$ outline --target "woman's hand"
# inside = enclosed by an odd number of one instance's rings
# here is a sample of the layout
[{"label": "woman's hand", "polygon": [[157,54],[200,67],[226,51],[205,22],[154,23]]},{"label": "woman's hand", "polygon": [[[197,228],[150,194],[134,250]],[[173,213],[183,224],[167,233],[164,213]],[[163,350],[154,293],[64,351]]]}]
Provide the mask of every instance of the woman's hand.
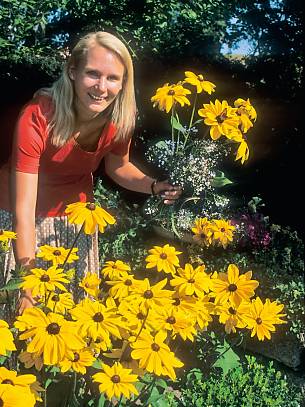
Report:
[{"label": "woman's hand", "polygon": [[164,200],[164,204],[168,205],[172,204],[180,197],[182,192],[182,188],[179,186],[174,186],[171,184],[166,180],[164,181],[160,181],[153,184],[152,188],[152,192],[156,195],[160,195]]},{"label": "woman's hand", "polygon": [[17,306],[17,311],[18,315],[22,315],[25,309],[32,308],[36,303],[36,302],[32,296],[31,292],[29,291],[26,291],[22,292],[19,298]]}]

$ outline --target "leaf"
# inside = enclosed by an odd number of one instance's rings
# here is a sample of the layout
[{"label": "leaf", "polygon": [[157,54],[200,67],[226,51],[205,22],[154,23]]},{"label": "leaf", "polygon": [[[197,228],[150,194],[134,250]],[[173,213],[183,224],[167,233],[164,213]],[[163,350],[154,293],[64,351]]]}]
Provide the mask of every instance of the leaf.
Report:
[{"label": "leaf", "polygon": [[224,173],[220,171],[218,171],[217,170],[216,175],[213,179],[212,178],[211,185],[216,188],[222,187],[229,184],[232,184],[233,182],[224,176]]},{"label": "leaf", "polygon": [[219,367],[222,371],[224,377],[228,372],[230,370],[240,366],[239,357],[233,350],[229,344],[224,339],[224,344],[216,347],[216,352],[220,354],[219,355],[216,361],[213,365],[213,367]]},{"label": "leaf", "polygon": [[14,279],[10,279],[6,285],[0,288],[0,291],[9,291],[16,290],[20,288],[20,284],[24,281],[22,279],[18,278],[12,278]]},{"label": "leaf", "polygon": [[106,402],[106,399],[104,395],[105,394],[101,394],[98,401],[97,407],[104,407]]},{"label": "leaf", "polygon": [[155,382],[155,385],[160,387],[164,389],[166,389],[168,386],[167,382],[163,379],[159,379],[161,378],[157,379]]},{"label": "leaf", "polygon": [[175,129],[183,133],[184,135],[186,131],[186,130],[181,124],[175,117],[172,117],[171,120],[171,124],[173,127]]},{"label": "leaf", "polygon": [[102,367],[102,363],[100,359],[97,359],[93,362],[92,367],[96,369],[101,369]]}]

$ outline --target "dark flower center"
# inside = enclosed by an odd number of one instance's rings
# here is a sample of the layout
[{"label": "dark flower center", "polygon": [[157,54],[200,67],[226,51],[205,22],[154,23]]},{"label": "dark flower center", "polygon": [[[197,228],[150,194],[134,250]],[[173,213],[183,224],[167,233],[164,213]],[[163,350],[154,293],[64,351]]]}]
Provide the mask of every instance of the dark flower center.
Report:
[{"label": "dark flower center", "polygon": [[170,324],[175,324],[176,320],[175,317],[171,316],[167,318],[166,322]]},{"label": "dark flower center", "polygon": [[234,308],[230,307],[228,310],[230,314],[235,315],[236,314],[236,310]]},{"label": "dark flower center", "polygon": [[48,325],[46,329],[49,334],[52,335],[57,335],[60,331],[60,326],[56,323],[52,323]]},{"label": "dark flower center", "polygon": [[80,356],[79,353],[75,352],[74,353],[74,357],[73,362],[76,362],[80,360]]},{"label": "dark flower center", "polygon": [[101,312],[96,313],[93,317],[93,320],[96,322],[101,322],[105,319],[104,318]]},{"label": "dark flower center", "polygon": [[192,284],[193,283],[196,281],[192,278],[187,281]]},{"label": "dark flower center", "polygon": [[223,234],[225,232],[225,228],[222,228],[220,229]]},{"label": "dark flower center", "polygon": [[2,382],[2,384],[8,384],[14,386],[14,384],[12,380],[8,379],[4,379]]},{"label": "dark flower center", "polygon": [[60,300],[59,295],[56,294],[52,296],[52,301],[57,302],[61,301]]},{"label": "dark flower center", "polygon": [[145,318],[144,314],[140,312],[137,314],[137,318],[140,320],[144,320]]},{"label": "dark flower center", "polygon": [[175,91],[173,90],[169,90],[168,93],[168,95],[172,96],[175,95]]},{"label": "dark flower center", "polygon": [[56,249],[53,253],[53,255],[58,256],[62,255],[61,254],[61,251],[57,249],[57,251]]},{"label": "dark flower center", "polygon": [[181,302],[179,298],[175,298],[177,299],[174,299],[173,305],[177,306],[180,305]]},{"label": "dark flower center", "polygon": [[119,383],[120,381],[120,376],[118,375],[114,375],[111,377],[111,381],[114,383]]},{"label": "dark flower center", "polygon": [[123,283],[127,286],[131,286],[132,285],[132,281],[129,279],[125,280],[125,283]]},{"label": "dark flower center", "polygon": [[40,281],[45,282],[46,282],[50,281],[50,277],[46,274],[44,274],[40,277]]},{"label": "dark flower center", "polygon": [[160,256],[160,258],[164,260],[167,259],[167,254],[163,253],[161,253]]},{"label": "dark flower center", "polygon": [[144,297],[145,299],[149,299],[153,298],[153,292],[150,290],[146,290],[144,293]]},{"label": "dark flower center", "polygon": [[259,316],[256,320],[256,322],[258,325],[262,324],[263,321],[262,320]]},{"label": "dark flower center", "polygon": [[0,231],[0,235],[4,234],[4,232],[1,228]]},{"label": "dark flower center", "polygon": [[224,122],[227,118],[227,109],[224,109],[222,113],[216,117],[217,122],[220,124]]},{"label": "dark flower center", "polygon": [[90,286],[89,282],[88,284],[87,282],[85,285],[86,288],[89,288]]},{"label": "dark flower center", "polygon": [[86,208],[92,211],[94,211],[96,209],[96,205],[93,203],[87,203]]},{"label": "dark flower center", "polygon": [[118,267],[114,264],[112,267],[112,269],[116,269]]},{"label": "dark flower center", "polygon": [[206,237],[205,233],[201,233],[200,236],[201,238],[205,238]]},{"label": "dark flower center", "polygon": [[228,286],[228,290],[231,292],[233,292],[237,290],[237,286],[235,284],[231,284]]},{"label": "dark flower center", "polygon": [[156,352],[159,351],[160,347],[158,344],[154,343],[151,345],[151,349]]}]

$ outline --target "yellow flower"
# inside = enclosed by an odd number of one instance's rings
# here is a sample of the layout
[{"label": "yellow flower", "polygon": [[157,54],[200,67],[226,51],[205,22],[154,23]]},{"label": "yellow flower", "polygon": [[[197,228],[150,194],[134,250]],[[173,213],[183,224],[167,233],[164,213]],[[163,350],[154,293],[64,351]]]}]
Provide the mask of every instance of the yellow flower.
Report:
[{"label": "yellow flower", "polygon": [[30,368],[34,366],[35,366],[35,369],[39,371],[41,370],[43,366],[43,362],[42,357],[34,353],[30,353],[26,351],[22,351],[18,356],[18,359],[24,364],[25,368],[29,369]]},{"label": "yellow flower", "polygon": [[25,406],[30,407],[34,407],[35,403],[35,399],[30,392],[26,392],[19,391],[19,389],[14,386],[12,386],[8,384],[0,384],[0,406],[3,407],[23,407]]},{"label": "yellow flower", "polygon": [[133,275],[129,274],[125,273],[127,274],[122,275],[116,280],[110,281],[106,281],[107,286],[108,285],[112,285],[112,286],[109,291],[109,295],[114,298],[119,300],[120,301],[125,298],[127,298],[130,294],[138,285],[143,283],[143,282],[135,279]]},{"label": "yellow flower", "polygon": [[122,395],[129,399],[133,394],[137,395],[139,394],[137,390],[134,385],[137,380],[137,375],[131,373],[131,369],[125,369],[119,362],[115,362],[113,366],[111,367],[103,363],[103,373],[97,373],[93,375],[93,381],[99,383],[99,391],[104,394],[104,391],[110,400],[113,396],[118,398]]},{"label": "yellow flower", "polygon": [[237,109],[237,114],[242,115],[246,115],[252,120],[256,121],[257,117],[257,114],[255,109],[252,105],[249,99],[245,100],[241,98],[238,98],[238,99],[234,101],[234,105]]},{"label": "yellow flower", "polygon": [[[56,314],[51,312],[46,315],[41,309],[33,307],[35,308],[26,309],[22,315],[18,317],[15,323],[15,327],[20,330],[24,330],[26,331],[20,335],[20,339],[23,340],[31,339],[27,346],[27,352],[34,353],[39,356],[43,354],[43,360],[45,365],[53,365],[59,363],[64,357],[68,350],[75,350],[84,348],[85,344],[81,337],[77,335],[75,322],[66,321],[62,315]],[[25,330],[25,325],[23,321],[26,321],[28,328]]]},{"label": "yellow flower", "polygon": [[191,316],[196,314],[196,298],[193,296],[182,295],[178,292],[180,291],[174,291],[172,297],[172,302],[171,306],[170,306],[174,313],[177,312],[182,312],[187,315],[191,317]]},{"label": "yellow flower", "polygon": [[267,298],[264,305],[261,300],[258,296],[256,299],[251,302],[248,313],[244,317],[247,324],[247,328],[252,329],[251,336],[252,337],[256,335],[261,342],[266,338],[271,340],[271,336],[270,332],[275,332],[275,326],[273,325],[287,323],[279,318],[286,316],[286,314],[281,313],[284,307],[284,304],[278,304],[274,301],[273,303]]},{"label": "yellow flower", "polygon": [[95,298],[97,298],[100,290],[99,291],[99,286],[102,280],[98,277],[97,273],[94,273],[88,272],[79,284],[80,287],[84,289],[87,293]]},{"label": "yellow flower", "polygon": [[90,350],[86,349],[76,351],[72,352],[71,351],[67,353],[63,360],[59,362],[59,366],[62,373],[64,373],[70,370],[71,369],[76,372],[83,374],[83,375],[86,374],[86,367],[91,366],[92,366],[93,362],[94,362],[95,358]]},{"label": "yellow flower", "polygon": [[240,143],[237,151],[235,161],[239,160],[240,158],[242,165],[249,157],[249,148],[247,143],[242,133],[239,129],[231,129],[229,132],[227,137],[231,140]]},{"label": "yellow flower", "polygon": [[23,276],[23,281],[20,286],[23,289],[28,289],[32,290],[33,297],[40,296],[45,296],[47,292],[52,292],[57,288],[63,291],[68,291],[62,283],[70,283],[62,269],[57,269],[55,265],[46,270],[38,268],[31,269],[30,274],[24,277]]},{"label": "yellow flower", "polygon": [[175,357],[174,353],[170,351],[170,348],[164,342],[167,337],[167,333],[164,331],[159,331],[154,337],[145,331],[142,331],[137,340],[131,343],[133,350],[130,356],[134,359],[139,360],[139,367],[145,369],[150,373],[154,373],[159,376],[164,375],[169,376],[173,381],[177,378],[173,367],[182,367],[183,363]]},{"label": "yellow flower", "polygon": [[64,293],[60,294],[56,293],[52,293],[49,297],[48,301],[46,306],[53,312],[61,314],[65,314],[67,310],[73,308],[75,304],[74,305],[73,297],[71,293]]},{"label": "yellow flower", "polygon": [[159,325],[158,315],[153,309],[145,310],[141,304],[135,301],[128,302],[128,298],[126,301],[122,301],[119,306],[119,310],[125,322],[127,328],[132,334],[137,335],[140,330],[145,329],[149,331],[158,330],[160,326]]},{"label": "yellow flower", "polygon": [[191,295],[195,294],[199,297],[203,296],[205,292],[208,292],[210,288],[210,276],[204,272],[205,266],[203,265],[199,266],[194,269],[192,265],[186,262],[185,268],[178,268],[177,274],[179,275],[170,281],[170,285],[176,288],[180,295],[184,296],[187,295]]},{"label": "yellow flower", "polygon": [[[65,249],[64,247],[55,247],[48,245],[44,245],[39,247],[39,251],[36,255],[36,257],[41,258],[46,261],[52,261],[54,267],[63,264],[65,261],[69,252],[69,249]],[[80,258],[77,254],[78,248],[73,248],[70,254],[69,255],[67,262],[69,264]]]},{"label": "yellow flower", "polygon": [[250,303],[245,301],[241,301],[241,302],[238,306],[234,306],[231,302],[227,302],[222,304],[217,308],[219,316],[219,322],[225,325],[225,329],[226,333],[230,334],[231,332],[235,333],[237,328],[245,328],[247,324],[244,317],[246,313],[248,313]]},{"label": "yellow flower", "polygon": [[223,247],[224,248],[226,248],[229,242],[233,241],[233,233],[236,228],[234,227],[236,226],[231,225],[230,221],[226,221],[222,219],[219,220],[213,219],[211,223],[211,229],[213,233],[213,239],[219,241]]},{"label": "yellow flower", "polygon": [[[32,406],[34,406],[36,399],[35,395],[32,393],[31,386],[36,382],[36,378],[33,374],[20,375],[18,376],[16,371],[9,370],[4,367],[0,367],[0,385],[7,385],[13,388],[23,395],[27,401]],[[27,403],[22,405],[28,405]]]},{"label": "yellow flower", "polygon": [[129,265],[120,260],[116,260],[118,261],[108,261],[105,263],[105,267],[101,270],[101,272],[105,278],[109,278],[112,280],[116,280],[126,273],[127,272],[131,270]]},{"label": "yellow flower", "polygon": [[232,128],[237,127],[239,123],[239,119],[236,113],[236,109],[229,106],[226,100],[220,102],[217,98],[214,105],[212,101],[211,103],[202,105],[204,107],[200,109],[198,111],[199,116],[204,117],[204,123],[211,126],[210,131],[210,135],[213,140],[219,139],[221,135],[227,136]]},{"label": "yellow flower", "polygon": [[129,301],[134,301],[141,307],[142,311],[146,316],[146,311],[151,308],[168,306],[171,302],[172,291],[163,289],[167,283],[167,279],[164,279],[151,287],[149,280],[145,278],[142,284],[134,288],[134,294],[130,294]]},{"label": "yellow flower", "polygon": [[85,234],[91,234],[95,233],[97,224],[101,233],[104,233],[105,227],[109,224],[113,224],[116,222],[115,218],[102,208],[94,203],[86,202],[79,202],[67,205],[66,211],[65,211],[68,216],[68,221],[73,224],[77,224],[84,225],[84,230]]},{"label": "yellow flower", "polygon": [[195,220],[194,225],[195,226],[191,229],[194,234],[193,239],[196,242],[205,244],[208,247],[212,242],[212,237],[211,224],[206,217],[204,218],[200,218]]},{"label": "yellow flower", "polygon": [[215,89],[213,89],[217,86],[211,82],[207,81],[205,81],[203,76],[201,74],[197,75],[190,71],[186,71],[185,73],[186,79],[185,77],[184,82],[188,83],[194,86],[196,86],[197,92],[198,93],[202,93],[200,92],[204,91],[211,95],[211,93],[215,91]]},{"label": "yellow flower", "polygon": [[7,351],[12,351],[16,350],[16,349],[13,336],[10,330],[9,331],[9,326],[6,321],[2,320],[0,320],[0,339],[1,337],[0,346],[0,355],[6,355]]},{"label": "yellow flower", "polygon": [[212,313],[214,312],[215,306],[210,300],[209,296],[205,295],[197,300],[196,303],[196,312],[195,319],[200,329],[206,328],[211,321],[213,320],[211,316]]},{"label": "yellow flower", "polygon": [[242,275],[239,275],[239,270],[237,266],[233,264],[230,264],[227,269],[227,273],[219,273],[216,278],[211,279],[211,289],[215,296],[216,303],[218,302],[223,303],[229,300],[234,306],[238,306],[242,300],[248,301],[254,294],[254,290],[258,287],[259,283],[255,280],[251,280],[252,275],[252,271],[249,271]]},{"label": "yellow flower", "polygon": [[100,302],[94,301],[86,297],[81,303],[77,305],[74,309],[70,310],[71,315],[77,320],[77,324],[79,327],[79,332],[82,337],[88,336],[94,340],[100,337],[105,341],[109,341],[109,335],[111,334],[118,338],[121,338],[120,329],[122,325],[122,318],[117,312],[117,308],[113,306],[106,306]]},{"label": "yellow flower", "polygon": [[167,114],[177,102],[182,106],[186,105],[184,104],[190,105],[190,101],[187,99],[186,95],[191,94],[189,90],[184,88],[181,84],[174,84],[170,85],[167,83],[162,87],[157,89],[156,94],[150,99],[153,103],[153,107],[158,106],[160,110],[165,110]]},{"label": "yellow flower", "polygon": [[178,267],[179,265],[179,260],[177,255],[183,253],[175,250],[177,249],[167,244],[162,247],[158,246],[155,246],[147,252],[151,254],[145,258],[147,263],[146,268],[150,268],[157,267],[157,272],[163,271],[166,273],[170,273],[174,275],[176,271],[175,266]]},{"label": "yellow flower", "polygon": [[195,322],[193,314],[192,316],[193,318],[186,314],[181,311],[176,311],[171,308],[165,308],[162,310],[160,309],[161,324],[159,329],[162,329],[167,331],[171,331],[173,339],[179,334],[183,340],[190,339],[192,342],[194,339],[194,335],[196,335],[196,330],[194,327]]},{"label": "yellow flower", "polygon": [[16,233],[9,231],[7,231],[0,229],[0,242],[7,242],[12,239],[16,239],[17,237]]}]

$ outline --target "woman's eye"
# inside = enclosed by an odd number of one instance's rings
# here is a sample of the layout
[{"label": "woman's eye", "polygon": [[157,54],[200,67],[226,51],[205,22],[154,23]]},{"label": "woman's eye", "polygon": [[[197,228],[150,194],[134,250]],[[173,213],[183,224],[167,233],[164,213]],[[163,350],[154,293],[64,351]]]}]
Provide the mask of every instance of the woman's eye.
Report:
[{"label": "woman's eye", "polygon": [[99,73],[96,71],[87,71],[87,75],[91,77],[97,78],[99,77]]}]

